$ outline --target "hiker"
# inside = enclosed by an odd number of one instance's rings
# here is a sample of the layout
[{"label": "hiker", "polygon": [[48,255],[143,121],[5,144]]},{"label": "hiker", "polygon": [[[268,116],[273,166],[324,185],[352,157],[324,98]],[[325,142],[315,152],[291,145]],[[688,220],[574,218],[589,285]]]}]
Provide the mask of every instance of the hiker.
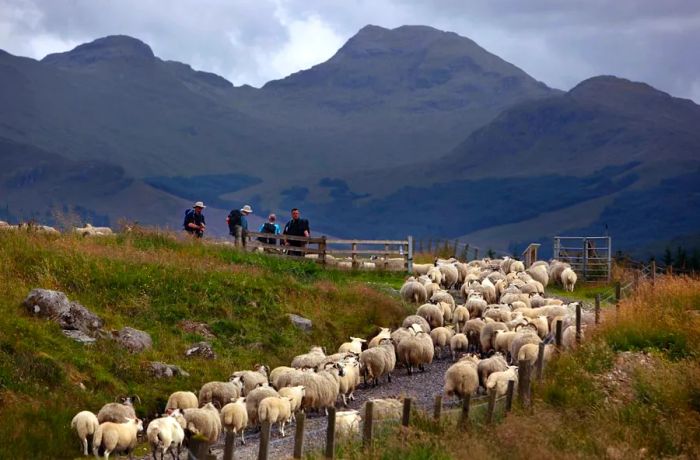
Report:
[{"label": "hiker", "polygon": [[185,213],[185,216],[183,224],[184,230],[188,232],[189,234],[198,238],[202,237],[206,228],[205,218],[201,211],[206,207],[201,200],[194,204],[192,209],[188,209]]},{"label": "hiker", "polygon": [[[292,219],[285,225],[283,233],[284,235],[297,236],[310,237],[310,229],[308,220],[300,218],[300,212],[298,208],[292,208],[291,213]],[[297,247],[305,247],[307,242],[290,240],[285,239],[284,244],[288,246]],[[305,256],[301,251],[288,251],[288,254],[294,256]]]},{"label": "hiker", "polygon": [[[280,235],[281,231],[280,227],[276,222],[276,215],[273,213],[268,216],[268,221],[262,224],[259,229],[259,233],[267,233],[275,235]],[[258,239],[261,243],[273,245],[277,245],[277,239],[271,238],[259,237]]]},{"label": "hiker", "polygon": [[240,210],[235,209],[230,212],[227,218],[227,222],[230,235],[234,237],[234,246],[245,248],[248,230],[248,224],[246,216],[253,212],[251,206],[246,204]]}]

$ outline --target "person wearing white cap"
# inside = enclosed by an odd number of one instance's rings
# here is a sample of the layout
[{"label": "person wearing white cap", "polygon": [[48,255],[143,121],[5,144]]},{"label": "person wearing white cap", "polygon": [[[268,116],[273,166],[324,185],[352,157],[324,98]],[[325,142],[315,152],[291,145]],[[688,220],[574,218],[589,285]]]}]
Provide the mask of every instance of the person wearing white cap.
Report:
[{"label": "person wearing white cap", "polygon": [[249,214],[253,213],[251,206],[246,204],[240,210],[235,209],[230,212],[227,218],[227,222],[229,229],[230,235],[234,237],[234,246],[245,247],[248,230],[248,223],[246,217]]},{"label": "person wearing white cap", "polygon": [[206,207],[202,201],[198,201],[193,205],[193,209],[189,209],[185,214],[185,217],[183,225],[185,230],[192,235],[200,238],[202,237],[206,228],[205,216],[202,214],[202,210]]}]

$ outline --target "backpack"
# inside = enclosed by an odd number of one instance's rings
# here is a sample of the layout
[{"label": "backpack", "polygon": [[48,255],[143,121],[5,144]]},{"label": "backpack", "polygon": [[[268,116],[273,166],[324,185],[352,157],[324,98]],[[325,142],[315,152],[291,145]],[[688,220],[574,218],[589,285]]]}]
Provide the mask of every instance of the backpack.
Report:
[{"label": "backpack", "polygon": [[242,225],[242,219],[241,221],[242,213],[237,209],[233,209],[229,214],[227,218],[228,226],[231,233],[235,232],[234,231],[234,226],[238,225],[238,226]]},{"label": "backpack", "polygon": [[[276,229],[275,225],[269,222],[267,222],[262,225],[261,233],[268,233],[275,234],[276,230]],[[259,237],[258,240],[259,241],[266,244],[277,244],[277,240],[273,238],[267,238]]]},{"label": "backpack", "polygon": [[194,209],[190,208],[185,211],[184,216],[183,227],[185,230],[189,230],[187,226],[188,222],[194,222]]}]

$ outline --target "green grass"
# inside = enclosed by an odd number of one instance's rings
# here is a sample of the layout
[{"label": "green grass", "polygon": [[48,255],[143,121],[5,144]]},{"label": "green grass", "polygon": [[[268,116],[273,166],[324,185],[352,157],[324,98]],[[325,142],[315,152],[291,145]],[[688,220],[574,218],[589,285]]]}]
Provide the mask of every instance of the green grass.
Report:
[{"label": "green grass", "polygon": [[[582,300],[592,304],[595,301],[596,295],[600,294],[602,298],[614,290],[614,284],[602,283],[586,283],[580,282],[576,284],[573,292],[566,291],[561,287],[550,282],[546,289],[547,295]],[[611,302],[603,302],[607,304]]]}]

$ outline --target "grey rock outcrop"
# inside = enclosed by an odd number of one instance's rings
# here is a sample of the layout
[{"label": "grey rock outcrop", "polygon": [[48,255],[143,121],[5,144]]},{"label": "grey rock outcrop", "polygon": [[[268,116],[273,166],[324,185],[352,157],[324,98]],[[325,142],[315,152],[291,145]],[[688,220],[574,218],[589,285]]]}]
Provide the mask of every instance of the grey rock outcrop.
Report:
[{"label": "grey rock outcrop", "polygon": [[129,327],[125,327],[117,332],[113,332],[114,339],[129,351],[133,353],[141,352],[152,347],[152,340],[149,334],[143,331]]},{"label": "grey rock outcrop", "polygon": [[295,327],[301,330],[307,331],[311,331],[312,327],[312,321],[308,319],[295,314],[288,314],[289,319]]},{"label": "grey rock outcrop", "polygon": [[171,378],[177,376],[189,377],[190,374],[178,366],[164,363],[162,362],[150,362],[148,366],[150,372],[154,377],[159,379],[166,378]]},{"label": "grey rock outcrop", "polygon": [[89,336],[93,337],[103,325],[103,320],[78,302],[70,301],[63,292],[43,289],[33,289],[28,295],[23,304],[29,313],[35,316],[46,318],[57,322],[62,329],[80,331]]},{"label": "grey rock outcrop", "polygon": [[189,357],[195,356],[199,356],[208,359],[216,359],[216,353],[214,352],[211,344],[207,342],[200,342],[191,346],[186,350],[185,355]]}]

